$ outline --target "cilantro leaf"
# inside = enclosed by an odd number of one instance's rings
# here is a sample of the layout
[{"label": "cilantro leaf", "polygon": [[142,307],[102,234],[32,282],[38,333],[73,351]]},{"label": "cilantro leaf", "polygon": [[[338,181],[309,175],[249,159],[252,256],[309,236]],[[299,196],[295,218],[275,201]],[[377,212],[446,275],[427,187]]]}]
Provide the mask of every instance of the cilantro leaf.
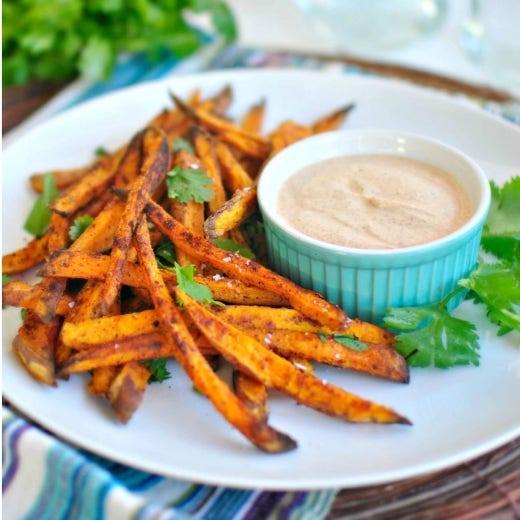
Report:
[{"label": "cilantro leaf", "polygon": [[195,152],[193,147],[189,141],[183,138],[179,137],[173,142],[172,147],[172,152],[176,152],[181,150],[185,150],[192,154],[196,153]]},{"label": "cilantro leaf", "polygon": [[322,332],[318,332],[318,336],[321,341],[325,342],[328,337],[330,337],[337,342],[353,350],[359,351],[363,351],[368,348],[366,344],[358,339],[355,335],[337,334],[328,335]]},{"label": "cilantro leaf", "polygon": [[157,359],[144,360],[140,362],[152,372],[148,380],[148,383],[156,382],[161,383],[166,380],[171,378],[171,374],[167,368],[166,364],[168,360],[167,358],[155,358]]},{"label": "cilantro leaf", "polygon": [[407,360],[410,366],[422,367],[433,366],[440,368],[448,368],[456,365],[479,364],[479,338],[474,325],[467,321],[451,316],[444,302],[421,307],[390,308],[384,319],[384,323],[391,328],[404,331],[396,336],[396,348]]},{"label": "cilantro leaf", "polygon": [[70,226],[69,231],[69,236],[71,240],[76,240],[86,229],[94,220],[90,215],[84,215],[77,217],[74,221],[74,223]]},{"label": "cilantro leaf", "polygon": [[[213,35],[222,37],[226,42],[236,39],[237,31],[232,11],[224,0],[142,0],[134,1],[110,0],[69,1],[57,0],[21,0],[3,2],[2,65],[4,85],[21,84],[33,79],[53,80],[58,79],[69,79],[79,75],[87,76],[92,80],[107,80],[119,58],[124,53],[136,55],[140,62],[187,56],[196,50]],[[193,18],[193,13],[201,15],[202,24]],[[204,34],[196,26],[203,27]]]},{"label": "cilantro leaf", "polygon": [[160,266],[167,268],[173,268],[175,264],[176,256],[176,252],[175,248],[173,244],[169,239],[163,238],[159,242],[154,249],[155,255]]},{"label": "cilantro leaf", "polygon": [[501,188],[492,181],[490,182],[491,190],[491,204],[489,213],[484,226],[481,243],[483,249],[499,258],[513,260],[517,255],[520,242],[520,177],[513,177],[509,182],[504,184]]},{"label": "cilantro leaf", "polygon": [[36,200],[24,224],[24,229],[35,236],[40,236],[44,234],[49,224],[51,216],[51,211],[48,206],[57,198],[59,194],[54,177],[50,174],[46,174],[43,179],[43,191]]},{"label": "cilantro leaf", "polygon": [[232,240],[223,238],[218,238],[213,241],[213,243],[222,249],[232,252],[236,253],[246,258],[251,259],[255,259],[255,255],[251,249],[247,247],[238,244]]},{"label": "cilantro leaf", "polygon": [[192,264],[181,267],[179,264],[175,262],[175,271],[179,288],[196,300],[211,305],[223,305],[222,303],[214,300],[210,289],[206,286],[195,281],[194,282],[195,268]]},{"label": "cilantro leaf", "polygon": [[473,273],[466,279],[459,281],[460,285],[469,289],[476,295],[478,300],[486,306],[488,317],[492,323],[499,325],[499,336],[513,330],[520,331],[520,254],[515,262],[505,261],[489,263],[481,262]]},{"label": "cilantro leaf", "polygon": [[96,148],[94,153],[96,157],[101,157],[109,154],[108,150],[102,146],[101,145]]},{"label": "cilantro leaf", "polygon": [[198,169],[185,168],[177,166],[167,173],[166,181],[169,198],[177,199],[184,204],[192,200],[200,203],[210,201],[215,193],[208,187],[212,185],[212,179],[204,172]]}]

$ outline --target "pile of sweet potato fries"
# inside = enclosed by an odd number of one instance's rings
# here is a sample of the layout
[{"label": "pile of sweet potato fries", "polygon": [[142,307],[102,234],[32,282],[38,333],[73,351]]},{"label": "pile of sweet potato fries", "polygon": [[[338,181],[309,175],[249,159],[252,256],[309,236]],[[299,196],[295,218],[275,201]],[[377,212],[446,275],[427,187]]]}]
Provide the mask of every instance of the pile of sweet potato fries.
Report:
[{"label": "pile of sweet potato fries", "polygon": [[[259,221],[255,185],[264,164],[283,147],[312,134],[337,128],[344,121],[352,106],[335,111],[306,126],[288,119],[266,135],[262,131],[266,103],[252,105],[241,120],[233,121],[225,115],[232,101],[232,89],[227,87],[208,99],[195,92],[185,101],[171,94],[172,102],[120,149],[103,155],[84,168],[51,172],[60,193],[50,206],[52,215],[46,231],[19,250],[3,256],[3,273],[17,276],[39,265],[38,281],[31,284],[16,276],[3,287],[3,303],[25,309],[23,320],[11,347],[31,376],[49,386],[76,373],[89,373],[88,392],[108,400],[118,420],[127,422],[141,402],[152,372],[145,360],[176,359],[196,387],[235,428],[260,449],[274,454],[296,448],[296,441],[269,425],[269,387],[285,393],[298,402],[329,415],[353,422],[409,423],[408,419],[386,406],[367,400],[321,380],[315,374],[311,362],[323,363],[401,382],[408,382],[408,368],[404,359],[394,350],[392,334],[375,325],[348,317],[339,307],[268,269],[262,250],[262,233],[252,239],[245,226]],[[174,167],[200,170],[211,179],[209,201],[183,200],[169,196],[166,179]],[[198,299],[179,279],[180,268],[193,266],[196,273],[190,283],[207,289],[212,299]],[[164,240],[174,246],[176,267],[170,269],[159,263],[154,248]],[[92,223],[76,238],[71,239],[69,231],[76,218],[89,214]],[[219,246],[218,238],[257,252],[255,260]],[[233,382],[223,381],[216,367],[221,359],[233,368]],[[35,191],[41,193],[44,174],[33,174],[30,180]],[[363,348],[351,348],[338,338],[351,337]]]}]

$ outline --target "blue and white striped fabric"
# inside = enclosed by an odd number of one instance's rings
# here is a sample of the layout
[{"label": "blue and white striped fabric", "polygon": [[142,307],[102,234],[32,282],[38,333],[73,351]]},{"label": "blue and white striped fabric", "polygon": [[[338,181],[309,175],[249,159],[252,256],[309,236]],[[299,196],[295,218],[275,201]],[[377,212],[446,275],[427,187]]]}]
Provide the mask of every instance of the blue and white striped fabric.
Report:
[{"label": "blue and white striped fabric", "polygon": [[[326,517],[336,494],[335,490],[306,492],[279,492],[227,489],[169,479],[127,467],[75,448],[45,432],[4,405],[3,412],[3,518],[10,520],[127,520],[168,520],[172,519],[211,520],[319,520]],[[39,120],[101,94],[126,86],[178,73],[193,72],[212,68],[253,67],[270,66],[324,68],[318,60],[233,47],[221,48],[218,43],[211,43],[195,56],[180,62],[172,57],[154,66],[140,56],[122,58],[110,82],[94,84],[78,81],[52,101],[39,115]],[[520,103],[508,106],[485,103],[484,107],[520,124]],[[361,73],[358,69],[340,64],[330,64],[326,66],[353,74]],[[32,119],[32,125],[39,121],[37,117]]]},{"label": "blue and white striped fabric", "polygon": [[69,446],[26,421],[7,408],[3,408],[3,519],[43,520],[125,519],[144,520],[212,520],[238,519],[243,520],[271,519],[316,520],[324,517],[330,508],[335,495],[335,491],[301,492],[276,492],[229,489],[195,484],[166,478],[130,468]]}]

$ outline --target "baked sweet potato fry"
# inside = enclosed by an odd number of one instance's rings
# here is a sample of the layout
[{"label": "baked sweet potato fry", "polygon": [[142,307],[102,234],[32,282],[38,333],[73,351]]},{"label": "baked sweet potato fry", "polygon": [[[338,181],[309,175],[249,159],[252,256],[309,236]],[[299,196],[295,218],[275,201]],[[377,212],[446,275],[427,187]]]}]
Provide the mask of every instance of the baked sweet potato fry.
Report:
[{"label": "baked sweet potato fry", "polygon": [[9,254],[3,255],[2,260],[2,273],[11,275],[25,272],[41,263],[46,257],[48,250],[48,244],[49,236],[45,234],[40,237],[35,238],[28,242],[27,245]]},{"label": "baked sweet potato fry", "polygon": [[[45,288],[40,284],[31,284],[18,280],[14,280],[2,286],[2,301],[4,305],[12,306],[34,311],[38,303],[41,299]],[[70,295],[64,294],[60,300],[56,309],[56,314],[64,316],[73,304],[73,300]]]},{"label": "baked sweet potato fry", "polygon": [[336,110],[331,113],[324,116],[315,121],[311,126],[311,132],[315,134],[329,131],[337,129],[345,120],[348,115],[355,107],[355,103],[351,103],[343,107]]},{"label": "baked sweet potato fry", "polygon": [[263,266],[253,261],[234,253],[230,253],[215,246],[210,242],[192,234],[165,212],[163,208],[150,200],[145,209],[150,219],[176,246],[189,252],[192,256],[201,260],[230,276],[241,280],[248,284],[274,292],[287,299],[291,305],[305,315],[334,330],[344,330],[350,320],[345,312],[337,306],[327,301],[315,292],[301,287]]},{"label": "baked sweet potato fry", "polygon": [[264,119],[265,113],[266,103],[265,98],[259,102],[253,105],[250,108],[242,119],[241,126],[245,131],[250,132],[258,133],[261,131]]},{"label": "baked sweet potato fry", "polygon": [[191,107],[188,105],[178,97],[172,94],[172,98],[176,106],[191,119],[196,123],[200,124],[210,130],[219,134],[227,132],[242,136],[249,140],[265,144],[267,140],[263,136],[255,132],[249,132],[228,120],[213,114],[201,108],[195,107]]},{"label": "baked sweet potato fry", "polygon": [[409,383],[409,370],[405,359],[393,348],[377,344],[366,344],[366,349],[358,350],[342,343],[333,336],[319,336],[317,333],[286,330],[275,330],[271,332],[255,329],[243,329],[251,336],[271,350],[288,359],[298,358],[338,367],[402,383]]},{"label": "baked sweet potato fry", "polygon": [[221,169],[223,183],[229,194],[233,195],[238,190],[252,186],[254,182],[253,180],[239,161],[234,155],[230,148],[223,142],[219,140],[216,140],[215,145],[215,150]]},{"label": "baked sweet potato fry", "polygon": [[[212,292],[215,299],[223,302],[246,305],[288,306],[288,300],[282,296],[271,291],[248,285],[237,279],[216,274],[211,276],[195,276],[195,281],[208,287]],[[58,276],[71,279],[103,279],[107,272],[110,260],[108,256],[99,254],[88,254],[69,250],[56,252],[49,257],[43,269],[43,273],[50,276]],[[137,288],[145,288],[146,284],[143,277],[142,269],[139,265],[126,261],[123,268],[122,284]],[[174,272],[167,270],[161,269],[161,274],[171,292],[177,282]]]},{"label": "baked sweet potato fry", "polygon": [[253,187],[245,187],[247,188],[237,190],[232,197],[225,202],[219,209],[208,217],[204,223],[204,230],[206,237],[210,240],[214,240],[225,235],[228,232],[239,227],[243,222],[257,210],[257,204],[256,189]]},{"label": "baked sweet potato fry", "polygon": [[144,394],[150,375],[150,370],[138,362],[132,361],[122,366],[112,381],[108,391],[108,397],[115,415],[123,424],[127,423],[142,401]]},{"label": "baked sweet potato fry", "polygon": [[51,210],[65,217],[71,217],[76,211],[87,203],[107,190],[116,172],[115,168],[109,167],[102,163],[95,163],[86,175],[82,177],[77,183],[73,185],[64,193],[57,198],[51,205]]},{"label": "baked sweet potato fry", "polygon": [[265,385],[286,393],[299,402],[326,414],[352,422],[365,422],[410,424],[409,420],[388,407],[367,400],[333,385],[322,381],[313,375],[297,369],[292,363],[274,353],[248,334],[224,322],[207,307],[193,299],[183,291],[179,289],[176,297],[181,301],[193,320],[223,357],[237,369],[256,378]]},{"label": "baked sweet potato fry", "polygon": [[98,303],[97,316],[104,315],[117,296],[121,285],[121,280],[126,259],[131,244],[132,236],[140,215],[150,195],[156,190],[165,177],[170,163],[170,152],[167,140],[163,131],[153,127],[149,127],[142,132],[143,152],[142,171],[133,183],[114,237],[114,242],[110,255],[110,263],[106,277],[102,300]]},{"label": "baked sweet potato fry", "polygon": [[13,351],[17,356],[30,375],[35,379],[45,384],[52,386],[56,386],[54,359],[54,349],[59,332],[62,318],[57,316],[45,324],[35,312],[28,311],[22,325],[13,341]]},{"label": "baked sweet potato fry", "polygon": [[332,335],[338,333],[354,336],[363,342],[384,346],[393,347],[395,341],[392,333],[374,324],[358,319],[352,319],[343,330],[339,331],[328,328],[305,316],[293,308],[272,308],[267,306],[239,305],[227,305],[223,307],[216,307],[213,311],[219,314],[228,322],[241,328],[265,330],[272,332],[276,330],[287,330],[320,333],[327,335]]},{"label": "baked sweet potato fry", "polygon": [[172,357],[172,349],[161,332],[157,332],[141,336],[135,336],[115,341],[97,344],[87,349],[80,350],[72,355],[62,364],[56,367],[58,377],[65,377],[74,373],[90,371],[102,367],[106,367],[118,365],[122,365],[129,362],[168,357]]},{"label": "baked sweet potato fry", "polygon": [[219,164],[216,156],[213,139],[208,133],[197,127],[193,127],[190,133],[196,152],[203,166],[205,172],[210,178],[212,182],[211,188],[214,194],[207,204],[209,213],[212,213],[219,209],[225,202],[227,198],[223,183]]},{"label": "baked sweet potato fry", "polygon": [[233,393],[229,387],[217,376],[197,347],[186,326],[178,309],[165,286],[155,262],[153,251],[150,244],[145,220],[143,218],[137,229],[135,238],[139,259],[145,270],[151,296],[165,334],[172,348],[172,353],[183,367],[197,389],[208,397],[218,411],[247,438],[256,446],[262,450],[271,453],[278,453],[294,449],[297,445],[290,437],[274,429],[256,417]]},{"label": "baked sweet potato fry", "polygon": [[264,422],[268,420],[269,412],[268,392],[266,386],[255,378],[252,377],[238,370],[233,370],[233,387],[235,392],[238,397],[252,412],[258,419]]}]

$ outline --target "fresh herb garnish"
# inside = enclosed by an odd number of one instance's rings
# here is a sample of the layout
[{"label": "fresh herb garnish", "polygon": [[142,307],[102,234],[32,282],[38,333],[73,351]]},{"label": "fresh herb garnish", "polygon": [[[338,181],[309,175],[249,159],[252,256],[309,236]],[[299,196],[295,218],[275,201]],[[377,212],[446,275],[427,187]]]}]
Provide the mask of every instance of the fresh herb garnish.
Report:
[{"label": "fresh herb garnish", "polygon": [[195,271],[195,267],[191,264],[182,267],[177,263],[175,263],[175,271],[177,278],[177,283],[180,289],[196,300],[211,305],[223,305],[222,303],[214,300],[210,289],[206,286],[195,281],[194,282]]},{"label": "fresh herb garnish", "polygon": [[24,224],[24,229],[33,235],[38,237],[44,234],[49,224],[51,217],[51,211],[48,206],[57,198],[59,194],[54,177],[49,173],[44,176],[43,181],[43,191],[36,200]]},{"label": "fresh herb garnish", "polygon": [[78,216],[74,221],[74,223],[70,226],[69,231],[69,236],[71,240],[76,240],[87,228],[93,221],[95,219],[89,215]]},{"label": "fresh herb garnish", "polygon": [[405,356],[411,366],[433,366],[444,368],[464,364],[479,365],[479,338],[474,324],[451,315],[448,309],[450,300],[462,290],[469,289],[468,297],[486,306],[487,314],[490,321],[498,326],[497,334],[502,335],[515,330],[520,332],[520,177],[515,177],[500,188],[491,181],[492,203],[484,228],[481,244],[483,250],[495,257],[491,260],[481,257],[475,270],[465,279],[459,281],[459,286],[440,303],[419,307],[392,308],[388,310],[384,320],[385,325],[400,332],[396,337],[396,349]]},{"label": "fresh herb garnish", "polygon": [[95,156],[97,157],[101,157],[109,154],[108,150],[102,146],[98,146],[95,150]]},{"label": "fresh herb garnish", "polygon": [[170,269],[174,268],[176,259],[176,252],[175,247],[171,241],[166,238],[162,238],[155,247],[154,250],[155,255],[160,266],[165,268]]},{"label": "fresh herb garnish", "polygon": [[183,203],[186,203],[193,200],[200,203],[210,201],[215,193],[210,188],[212,181],[210,177],[204,172],[198,169],[185,168],[178,166],[169,171],[167,175],[166,182],[169,198],[175,199]]},{"label": "fresh herb garnish", "polygon": [[157,359],[144,360],[140,362],[152,372],[148,380],[148,383],[156,382],[161,383],[166,380],[171,378],[171,374],[166,366],[167,362],[167,358],[155,358]]},{"label": "fresh herb garnish", "polygon": [[214,244],[222,249],[238,254],[246,258],[251,259],[255,259],[255,255],[251,249],[236,243],[233,240],[224,238],[218,238],[213,241]]},{"label": "fresh herb garnish", "polygon": [[358,339],[355,335],[338,334],[328,335],[319,331],[318,336],[322,342],[325,342],[328,337],[332,337],[332,339],[341,344],[353,350],[360,351],[364,351],[368,348],[366,344]]},{"label": "fresh herb garnish", "polygon": [[517,260],[510,262],[506,260],[498,262],[488,263],[481,262],[476,270],[466,279],[458,282],[463,286],[471,290],[473,294],[477,297],[477,301],[481,302],[486,306],[487,315],[491,322],[499,326],[498,335],[502,335],[514,330],[520,331],[520,249],[519,247]]},{"label": "fresh herb garnish", "polygon": [[185,150],[192,154],[195,154],[194,148],[190,142],[183,138],[179,137],[173,142],[172,147],[172,152],[176,152],[181,150]]},{"label": "fresh herb garnish", "polygon": [[434,366],[440,368],[446,368],[457,365],[479,365],[479,338],[474,325],[467,321],[451,316],[447,304],[457,290],[440,303],[419,307],[392,308],[384,319],[384,324],[396,330],[407,331],[396,336],[396,348],[407,360],[410,365],[420,367]]},{"label": "fresh herb garnish", "polygon": [[520,224],[520,177],[514,177],[501,188],[497,186],[494,182],[490,183],[492,197],[490,211],[484,227],[481,242],[482,247],[485,251],[493,254],[498,258],[513,261],[519,258]]},{"label": "fresh herb garnish", "polygon": [[229,43],[236,38],[237,32],[232,11],[224,0],[141,0],[132,2],[119,0],[101,1],[23,0],[4,2],[2,6],[3,22],[2,44],[3,50],[3,85],[22,84],[32,79],[54,80],[71,78],[80,75],[93,80],[107,80],[122,53],[141,54],[140,59],[147,58],[151,61],[157,61],[171,54],[178,57],[190,55],[206,41],[197,28],[190,14],[201,15],[204,19],[204,30],[215,34]]}]

